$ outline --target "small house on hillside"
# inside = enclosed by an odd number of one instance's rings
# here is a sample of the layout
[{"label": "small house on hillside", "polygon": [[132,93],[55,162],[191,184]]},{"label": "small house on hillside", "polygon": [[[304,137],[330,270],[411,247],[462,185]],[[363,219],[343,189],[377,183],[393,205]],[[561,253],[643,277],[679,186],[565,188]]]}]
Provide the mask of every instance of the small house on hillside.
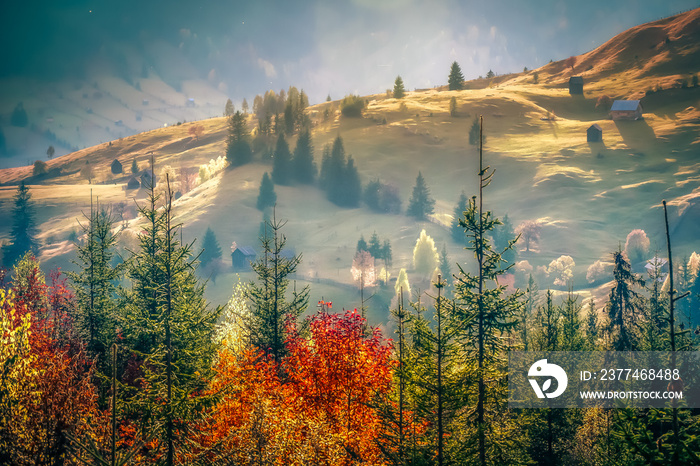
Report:
[{"label": "small house on hillside", "polygon": [[246,246],[239,246],[233,241],[231,248],[231,252],[232,264],[233,269],[239,271],[246,270],[250,270],[250,262],[255,260],[256,256],[256,252],[252,247]]},{"label": "small house on hillside", "polygon": [[127,184],[127,189],[132,190],[141,188],[140,187],[140,182],[135,177],[131,177]]},{"label": "small house on hillside", "polygon": [[640,100],[614,100],[610,113],[613,120],[621,120],[625,119],[636,120],[642,118],[643,110]]},{"label": "small house on hillside", "polygon": [[569,83],[569,93],[572,95],[576,94],[579,95],[583,95],[583,83],[584,85],[583,77],[579,76],[575,76],[570,78]]},{"label": "small house on hillside", "polygon": [[602,142],[602,128],[597,124],[592,124],[587,130],[587,142]]}]

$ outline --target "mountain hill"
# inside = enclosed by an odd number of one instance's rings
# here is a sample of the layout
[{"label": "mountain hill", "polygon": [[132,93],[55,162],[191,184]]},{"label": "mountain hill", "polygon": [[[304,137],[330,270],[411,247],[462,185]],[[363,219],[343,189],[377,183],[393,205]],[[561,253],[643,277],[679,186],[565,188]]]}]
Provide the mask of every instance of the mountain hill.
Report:
[{"label": "mountain hill", "polygon": [[[516,281],[522,282],[531,270],[543,288],[553,286],[559,272],[551,262],[566,254],[574,259],[573,277],[576,290],[588,287],[586,271],[595,260],[606,260],[632,229],[643,228],[651,239],[651,255],[664,249],[662,198],[670,202],[674,244],[679,257],[699,249],[695,226],[700,218],[700,165],[697,161],[697,145],[700,141],[700,87],[692,85],[690,74],[700,55],[700,13],[700,9],[633,28],[575,59],[573,71],[565,59],[525,73],[470,81],[462,92],[438,89],[410,92],[401,101],[382,94],[366,96],[367,106],[362,119],[341,117],[337,101],[309,107],[316,164],[320,166],[323,147],[340,135],[359,170],[363,183],[377,178],[398,188],[405,209],[419,170],[438,203],[428,222],[417,223],[404,215],[379,215],[364,208],[338,209],[315,187],[277,186],[277,217],[289,220],[285,230],[290,246],[304,258],[296,280],[312,283],[312,298],[329,297],[347,307],[360,306],[350,269],[359,235],[368,239],[374,231],[391,241],[394,258],[391,272],[395,278],[401,266],[411,270],[412,249],[422,228],[435,238],[438,249],[445,243],[451,262],[469,262],[462,245],[449,238],[453,209],[462,189],[469,195],[477,192],[478,153],[467,135],[476,116],[484,115],[486,163],[497,170],[493,183],[485,192],[485,207],[501,217],[507,213],[514,225],[537,220],[543,228],[538,247],[520,253]],[[188,191],[184,177],[192,181],[201,167],[225,153],[226,120],[214,118],[154,130],[84,149],[48,162],[49,174],[33,177],[31,167],[0,170],[0,213],[10,219],[13,194],[20,179],[29,184],[37,205],[43,246],[40,259],[48,266],[68,267],[80,212],[89,206],[90,194],[119,208],[124,218],[123,248],[133,247],[140,228],[133,203],[144,199],[144,190],[127,190],[133,160],[143,171],[154,157],[156,176],[167,167],[177,178],[182,196],[175,203],[176,220],[184,224],[184,240],[200,239],[209,226],[215,231],[226,259],[229,244],[256,246],[261,214],[255,207],[261,175],[271,170],[271,162],[262,160],[267,149],[260,150],[253,164],[220,172]],[[644,119],[637,121],[611,121],[606,106],[596,105],[600,97],[643,99]],[[210,284],[209,297],[224,303],[235,279],[229,271]],[[584,76],[584,95],[570,96],[566,85],[572,75]],[[586,130],[596,122],[603,130],[603,143],[587,143]],[[112,174],[109,167],[116,158],[124,168],[124,174]],[[428,279],[414,274],[410,278],[425,289]],[[2,222],[0,236],[7,238],[11,222]],[[202,125],[202,135],[196,138],[190,131],[194,125]],[[86,164],[93,170],[92,184],[85,179]],[[456,100],[456,115],[450,116],[450,100]],[[258,126],[255,118],[247,117],[251,131]],[[287,139],[293,149],[297,136]],[[274,148],[274,137],[265,144]]]}]

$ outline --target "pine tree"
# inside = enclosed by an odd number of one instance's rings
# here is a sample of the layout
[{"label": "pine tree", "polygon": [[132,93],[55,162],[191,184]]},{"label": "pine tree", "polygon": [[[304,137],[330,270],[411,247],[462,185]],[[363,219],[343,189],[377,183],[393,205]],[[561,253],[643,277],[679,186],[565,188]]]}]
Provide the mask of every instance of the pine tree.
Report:
[{"label": "pine tree", "polygon": [[249,105],[246,99],[244,98],[242,102],[242,106],[241,106],[243,113],[247,115],[249,111]]},{"label": "pine tree", "polygon": [[274,154],[272,175],[272,179],[276,184],[287,185],[291,182],[292,173],[291,172],[291,154],[287,143],[283,134],[280,134],[278,138]]},{"label": "pine tree", "polygon": [[13,220],[11,232],[11,237],[12,243],[6,246],[3,256],[3,261],[6,266],[10,266],[27,252],[37,253],[39,244],[36,235],[37,231],[35,225],[34,214],[34,206],[29,189],[22,180],[18,187],[14,199]]},{"label": "pine tree", "polygon": [[583,324],[580,317],[582,306],[577,299],[580,297],[573,293],[573,289],[570,285],[567,296],[561,308],[561,317],[562,319],[560,349],[564,351],[581,351],[585,350],[586,342],[583,330]]},{"label": "pine tree", "polygon": [[454,96],[450,99],[449,104],[449,112],[451,117],[453,117],[457,116],[457,102],[455,97]]},{"label": "pine tree", "polygon": [[256,206],[257,206],[258,210],[265,211],[266,208],[273,207],[276,203],[277,197],[274,189],[274,185],[272,181],[267,172],[265,172],[261,180],[260,188]]},{"label": "pine tree", "polygon": [[127,394],[127,411],[138,417],[143,430],[157,439],[158,450],[151,453],[166,465],[173,465],[178,453],[191,435],[191,428],[202,415],[203,407],[210,402],[211,396],[205,394],[215,354],[214,334],[221,309],[210,310],[204,298],[204,288],[195,274],[196,261],[191,254],[193,244],[179,244],[179,225],[172,225],[172,193],[169,180],[166,176],[165,206],[159,209],[160,196],[151,187],[147,205],[139,208],[146,222],[143,233],[140,237],[140,248],[131,259],[127,268],[132,285],[121,306],[121,328],[125,337],[124,344],[134,360],[140,362],[140,388],[132,386]]},{"label": "pine tree", "polygon": [[131,169],[131,173],[135,175],[136,174],[139,172],[139,167],[135,158],[134,158],[132,162]]},{"label": "pine tree", "polygon": [[72,262],[78,267],[78,272],[68,272],[68,276],[72,282],[78,303],[75,325],[91,356],[98,359],[98,369],[105,374],[107,370],[107,362],[105,358],[109,347],[116,339],[116,284],[124,265],[112,266],[118,237],[112,230],[116,221],[111,212],[98,204],[94,209],[91,204],[91,210],[85,225],[81,225],[85,238],[84,242],[76,244],[77,259]]},{"label": "pine tree", "polygon": [[[509,420],[494,415],[499,409],[498,404],[507,398],[504,368],[505,337],[514,329],[517,323],[516,317],[520,312],[522,294],[519,290],[506,294],[506,287],[497,280],[509,268],[503,266],[502,251],[493,250],[488,237],[500,221],[492,217],[491,211],[483,211],[483,190],[490,182],[493,174],[484,170],[480,150],[479,177],[479,197],[473,196],[459,223],[465,230],[469,250],[473,252],[477,265],[477,273],[466,272],[460,265],[455,282],[455,296],[460,305],[457,312],[464,330],[460,335],[460,341],[464,346],[465,363],[474,369],[474,382],[469,383],[467,389],[476,400],[476,409],[468,416],[474,424],[474,429],[466,433],[476,447],[475,455],[465,462],[476,463],[485,466],[487,462],[487,450],[494,452],[488,460],[493,464],[512,462],[509,455],[517,455],[512,439],[505,440],[498,433],[500,429],[508,429]],[[513,247],[515,242],[510,242],[508,247]]]},{"label": "pine tree", "polygon": [[368,245],[362,234],[360,238],[358,241],[356,249],[356,253],[358,253],[362,251],[368,251]]},{"label": "pine tree", "polygon": [[347,162],[341,184],[342,188],[341,205],[347,207],[355,207],[359,206],[360,201],[362,194],[362,185],[358,171],[354,164],[354,160],[352,156],[349,156]]},{"label": "pine tree", "polygon": [[252,159],[253,154],[248,140],[249,136],[245,116],[239,111],[237,111],[228,118],[228,130],[226,156],[229,162],[232,167],[240,166],[250,162]]},{"label": "pine tree", "polygon": [[461,70],[459,65],[456,61],[452,63],[448,79],[448,86],[449,90],[462,90],[463,88],[464,77]]},{"label": "pine tree", "polygon": [[368,252],[376,259],[382,259],[382,246],[375,230],[370,239],[368,246]]},{"label": "pine tree", "polygon": [[300,183],[305,184],[312,184],[316,176],[317,169],[314,161],[313,152],[313,147],[309,130],[305,129],[300,132],[294,152],[294,156],[292,162],[295,179]]},{"label": "pine tree", "polygon": [[260,238],[264,254],[251,265],[256,276],[256,282],[251,282],[247,290],[247,296],[253,303],[247,328],[250,341],[253,345],[271,356],[279,363],[286,352],[285,342],[288,334],[288,325],[295,322],[308,306],[309,287],[305,287],[298,293],[295,288],[290,300],[287,296],[287,289],[289,285],[289,277],[294,275],[301,260],[301,256],[286,257],[282,252],[286,243],[286,237],[280,233],[285,222],[278,222],[273,214],[272,220],[266,224],[265,235]]},{"label": "pine tree", "polygon": [[226,102],[224,112],[223,116],[227,117],[231,117],[235,112],[235,108],[233,104],[231,99],[229,97]]},{"label": "pine tree", "polygon": [[413,191],[407,209],[407,215],[411,216],[422,222],[428,215],[432,214],[434,211],[435,200],[430,195],[430,191],[426,184],[421,172],[419,171]]},{"label": "pine tree", "polygon": [[598,347],[597,342],[599,332],[598,317],[595,307],[595,303],[593,297],[589,301],[586,315],[585,326],[585,332],[588,349],[590,351]]},{"label": "pine tree", "polygon": [[209,263],[222,258],[222,252],[219,243],[213,230],[209,226],[205,233],[202,243],[202,251],[199,257],[199,260],[202,267],[206,267]]},{"label": "pine tree", "polygon": [[453,220],[451,226],[451,235],[454,240],[460,244],[464,243],[465,239],[464,231],[460,224],[460,220],[464,212],[467,208],[467,197],[464,191],[462,191],[459,198],[454,210]]},{"label": "pine tree", "polygon": [[632,288],[636,286],[644,286],[644,281],[631,272],[631,267],[622,250],[618,250],[612,253],[614,265],[613,271],[614,283],[610,293],[607,305],[607,311],[610,321],[610,325],[608,331],[613,341],[613,348],[617,351],[632,351],[637,349],[638,339],[635,330],[635,322],[641,318],[641,311],[643,307],[643,297]]},{"label": "pine tree", "polygon": [[445,281],[446,285],[451,284],[452,280],[451,267],[446,248],[444,243],[440,254],[439,269],[442,276]]},{"label": "pine tree", "polygon": [[405,95],[405,90],[403,81],[401,77],[397,76],[396,80],[395,80],[393,92],[393,97],[396,99],[400,99],[404,97]]}]

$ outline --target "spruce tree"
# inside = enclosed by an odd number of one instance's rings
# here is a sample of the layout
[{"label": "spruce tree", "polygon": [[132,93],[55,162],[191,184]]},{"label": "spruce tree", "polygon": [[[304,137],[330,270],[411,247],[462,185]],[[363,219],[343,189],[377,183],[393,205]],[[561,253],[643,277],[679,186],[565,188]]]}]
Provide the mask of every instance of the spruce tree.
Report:
[{"label": "spruce tree", "polygon": [[233,104],[231,99],[229,97],[226,102],[224,112],[223,116],[227,117],[231,117],[235,112],[235,108]]},{"label": "spruce tree", "polygon": [[644,281],[631,272],[631,266],[621,249],[612,253],[614,266],[613,271],[614,280],[606,308],[610,322],[608,330],[613,342],[613,349],[617,351],[633,351],[638,349],[638,335],[636,331],[636,323],[641,317],[641,311],[644,305],[642,296],[634,290],[634,286],[644,286]]},{"label": "spruce tree", "polygon": [[[466,433],[475,446],[474,454],[464,463],[487,464],[487,451],[493,452],[488,459],[491,464],[511,463],[512,455],[519,455],[514,449],[516,445],[511,439],[505,439],[499,435],[499,430],[513,428],[507,424],[511,421],[495,414],[505,407],[501,404],[507,398],[505,380],[505,362],[506,338],[517,324],[516,316],[520,314],[522,292],[518,291],[506,293],[506,285],[499,283],[499,278],[510,268],[503,265],[502,252],[492,249],[489,236],[500,221],[492,216],[491,211],[483,211],[483,189],[490,183],[493,173],[488,173],[483,167],[481,150],[479,164],[479,196],[472,197],[460,221],[467,238],[467,250],[472,251],[477,265],[476,274],[466,271],[460,266],[455,282],[455,296],[458,303],[458,312],[463,330],[460,336],[466,362],[474,371],[474,377],[466,388],[476,401],[476,409],[468,416],[475,426]],[[513,247],[514,243],[510,242],[509,247]]]},{"label": "spruce tree", "polygon": [[116,220],[108,209],[98,205],[91,209],[82,228],[85,238],[84,242],[76,244],[77,258],[73,262],[78,268],[78,272],[68,272],[68,276],[72,282],[78,304],[75,321],[76,327],[90,354],[98,360],[98,369],[106,374],[107,366],[106,356],[108,347],[116,340],[116,283],[121,274],[124,264],[113,267],[112,262],[115,257],[115,248],[119,237],[112,231]]},{"label": "spruce tree", "polygon": [[[480,140],[480,127],[478,118],[475,118],[470,128],[469,135],[469,143],[472,145],[478,145]],[[486,141],[486,134],[481,134],[482,142],[485,143]]]},{"label": "spruce tree", "polygon": [[249,136],[247,128],[246,117],[239,111],[237,111],[228,118],[228,131],[226,152],[226,156],[229,162],[232,167],[240,166],[250,162],[252,159],[253,154],[248,140]]},{"label": "spruce tree", "polygon": [[461,69],[458,63],[454,61],[451,66],[449,75],[448,80],[448,86],[449,90],[462,90],[463,88],[464,77],[462,73]]},{"label": "spruce tree", "polygon": [[356,249],[356,253],[362,252],[363,251],[368,251],[368,245],[362,234],[360,238],[358,241]]},{"label": "spruce tree", "polygon": [[313,155],[313,148],[311,140],[311,136],[309,130],[305,128],[299,135],[295,149],[292,163],[293,167],[294,176],[297,182],[304,184],[313,184],[317,171]]},{"label": "spruce tree", "polygon": [[6,246],[3,256],[3,261],[6,266],[10,266],[28,251],[34,254],[38,252],[39,243],[36,237],[37,231],[34,218],[34,206],[29,189],[22,180],[19,185],[14,198],[13,221],[10,235],[12,243]]},{"label": "spruce tree", "polygon": [[244,98],[241,105],[242,110],[244,114],[248,114],[249,109],[249,105],[246,99]]},{"label": "spruce tree", "polygon": [[127,293],[121,307],[120,325],[125,339],[122,344],[140,368],[141,384],[127,388],[127,411],[138,418],[144,432],[158,441],[158,448],[151,452],[155,460],[172,466],[178,453],[192,435],[191,429],[202,416],[203,409],[210,401],[211,395],[205,395],[215,354],[214,335],[220,309],[210,310],[204,298],[204,288],[195,274],[196,260],[191,255],[193,244],[179,244],[179,226],[172,223],[172,193],[167,176],[164,207],[160,207],[160,198],[151,187],[147,204],[139,209],[146,222],[138,250],[130,260],[127,270],[133,287]]},{"label": "spruce tree", "polygon": [[452,283],[452,278],[451,267],[446,248],[446,244],[443,244],[443,247],[440,253],[439,268],[441,274],[447,286]]},{"label": "spruce tree", "polygon": [[277,197],[274,189],[274,185],[272,181],[267,172],[265,172],[261,180],[260,188],[256,206],[258,210],[265,211],[267,208],[272,207],[276,204]]},{"label": "spruce tree", "polygon": [[273,214],[272,220],[266,224],[265,233],[260,239],[263,255],[251,265],[257,279],[247,287],[246,296],[253,302],[247,326],[250,343],[274,358],[278,364],[286,353],[285,347],[288,325],[295,322],[308,306],[309,289],[307,285],[298,293],[295,288],[290,298],[287,292],[290,280],[301,261],[301,255],[289,257],[283,253],[287,238],[280,232],[286,222],[278,222]]},{"label": "spruce tree", "polygon": [[287,185],[291,182],[292,173],[291,172],[291,154],[287,143],[283,134],[280,134],[278,138],[274,154],[273,162],[272,179],[276,184]]},{"label": "spruce tree", "polygon": [[465,236],[464,231],[460,224],[460,220],[464,212],[467,208],[467,197],[464,191],[462,191],[459,198],[454,210],[453,219],[450,229],[452,238],[457,242],[461,244],[465,242]]},{"label": "spruce tree", "polygon": [[498,226],[494,229],[493,236],[494,247],[498,250],[505,251],[502,258],[509,264],[514,264],[517,259],[517,252],[515,248],[507,248],[509,242],[516,238],[513,226],[507,214],[502,218],[502,224]]},{"label": "spruce tree", "polygon": [[597,342],[599,331],[598,317],[593,297],[591,298],[588,304],[585,321],[585,332],[587,344],[587,350],[591,351],[597,348]]},{"label": "spruce tree", "polygon": [[368,246],[368,252],[376,259],[382,259],[382,246],[375,230],[370,239]]},{"label": "spruce tree", "polygon": [[422,222],[428,215],[432,214],[434,211],[435,200],[430,196],[430,192],[420,171],[419,172],[407,209],[407,215],[411,216]]},{"label": "spruce tree", "polygon": [[199,257],[199,260],[202,267],[206,267],[210,263],[222,257],[222,252],[219,243],[213,230],[209,226],[205,233],[202,243],[202,251]]},{"label": "spruce tree", "polygon": [[346,207],[355,207],[359,206],[360,201],[362,194],[362,186],[358,171],[354,164],[354,160],[351,155],[348,159],[347,164],[344,170],[344,174],[341,180],[340,203],[339,205]]},{"label": "spruce tree", "polygon": [[405,95],[405,90],[403,81],[401,77],[397,75],[397,77],[394,84],[393,93],[393,97],[397,99],[402,99]]}]

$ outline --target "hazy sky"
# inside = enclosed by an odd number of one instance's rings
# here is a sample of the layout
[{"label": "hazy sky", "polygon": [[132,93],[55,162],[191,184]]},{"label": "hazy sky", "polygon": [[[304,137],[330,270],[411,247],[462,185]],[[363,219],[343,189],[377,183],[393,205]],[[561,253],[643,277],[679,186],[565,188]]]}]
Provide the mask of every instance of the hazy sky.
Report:
[{"label": "hazy sky", "polygon": [[138,71],[142,60],[154,65],[170,50],[185,57],[186,65],[177,64],[177,78],[207,77],[213,68],[218,79],[228,84],[228,93],[236,102],[271,88],[277,90],[293,85],[305,89],[313,103],[323,100],[328,93],[335,99],[351,92],[362,94],[376,93],[392,87],[394,78],[401,74],[408,89],[445,85],[450,63],[458,60],[467,79],[486,74],[490,68],[498,74],[541,66],[550,61],[586,52],[629,27],[699,6],[696,0],[598,0],[576,1],[532,0],[433,1],[365,0],[341,1],[317,0],[302,1],[158,0],[58,0],[12,1],[0,6],[0,36],[5,44],[0,52],[0,76],[47,76],[52,79],[70,74],[81,76],[85,69],[95,66],[97,55],[117,57]]}]

